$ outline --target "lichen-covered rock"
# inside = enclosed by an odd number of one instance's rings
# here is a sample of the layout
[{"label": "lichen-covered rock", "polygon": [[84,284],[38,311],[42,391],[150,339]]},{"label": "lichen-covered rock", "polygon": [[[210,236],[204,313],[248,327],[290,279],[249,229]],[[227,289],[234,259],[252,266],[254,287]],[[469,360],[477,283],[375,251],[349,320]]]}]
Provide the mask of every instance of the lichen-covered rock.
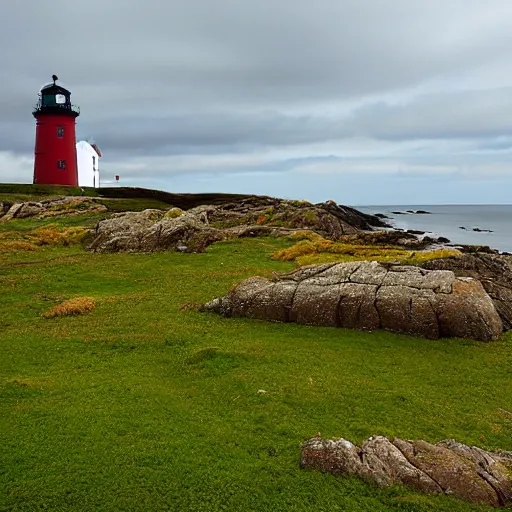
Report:
[{"label": "lichen-covered rock", "polygon": [[505,330],[512,329],[512,269],[505,256],[478,252],[477,253],[465,254],[458,258],[447,258],[429,261],[422,264],[420,267],[433,270],[449,270],[453,271],[455,275],[462,277],[471,277],[479,280],[482,284],[487,293],[493,301],[496,309],[501,318]]},{"label": "lichen-covered rock", "polygon": [[461,337],[487,341],[496,339],[502,331],[503,326],[492,301],[478,281],[470,278],[457,278],[452,271],[431,271],[409,266],[385,266],[376,262],[359,262],[337,263],[305,267],[293,272],[279,276],[273,281],[263,278],[251,278],[242,282],[227,295],[205,304],[203,310],[216,312],[226,316],[243,316],[257,319],[299,323],[311,325],[332,326],[372,330],[379,328],[431,338],[448,337]]},{"label": "lichen-covered rock", "polygon": [[117,252],[121,251],[144,252],[167,249],[189,252],[195,251],[200,252],[209,245],[224,238],[220,231],[208,226],[201,214],[185,212],[177,216],[166,216],[163,210],[148,209],[140,212],[130,212],[114,214],[111,218],[99,222],[96,227],[94,239],[88,248],[97,252]]},{"label": "lichen-covered rock", "polygon": [[382,436],[375,436],[368,439],[359,447],[344,439],[328,440],[314,438],[302,444],[300,467],[340,475],[344,474],[356,476],[383,486],[398,484],[404,484],[419,492],[431,494],[445,494],[473,503],[484,504],[494,507],[509,506],[512,502],[512,456],[487,451],[450,440],[442,441],[434,445],[421,440],[407,441],[397,438],[391,440]]},{"label": "lichen-covered rock", "polygon": [[442,493],[443,491],[439,484],[427,474],[419,469],[411,463],[400,449],[396,446],[387,438],[383,436],[374,436],[364,441],[361,448],[362,465],[361,474],[381,485],[392,485],[393,483],[400,482],[422,492],[437,493]]},{"label": "lichen-covered rock", "polygon": [[314,438],[302,445],[301,467],[334,474],[360,475],[363,470],[362,460],[360,454],[360,449],[349,441],[344,439],[336,440],[326,440],[319,438]]},{"label": "lichen-covered rock", "polygon": [[91,250],[99,252],[171,250],[178,249],[187,252],[199,252],[215,241],[233,238],[264,236],[287,236],[299,230],[309,229],[331,239],[336,239],[347,234],[357,234],[362,229],[371,229],[371,223],[382,227],[382,221],[375,217],[367,215],[350,208],[328,203],[313,205],[306,202],[281,200],[265,197],[250,197],[237,202],[219,205],[201,205],[185,211],[175,207],[167,212],[156,210],[146,210],[142,212],[129,212],[115,215],[101,222],[96,226],[94,242],[90,245]]},{"label": "lichen-covered rock", "polygon": [[7,221],[16,218],[26,218],[40,215],[45,210],[44,206],[40,203],[34,202],[26,202],[24,203],[19,203],[13,204],[3,216],[1,221]]},{"label": "lichen-covered rock", "polygon": [[496,492],[500,503],[505,506],[512,506],[512,455],[490,454],[478,447],[465,445],[454,440],[445,440],[437,443],[437,445],[448,449],[474,463],[479,476],[491,485]]},{"label": "lichen-covered rock", "polygon": [[395,439],[394,443],[405,456],[410,463],[439,484],[445,494],[450,495],[475,503],[486,503],[494,507],[499,506],[499,498],[490,484],[480,477],[477,465],[471,460],[442,445],[433,445],[422,440],[406,441]]},{"label": "lichen-covered rock", "polygon": [[62,215],[76,215],[90,213],[108,211],[105,206],[96,202],[95,198],[74,196],[64,197],[54,199],[50,199],[37,202],[28,202],[12,204],[2,216],[0,216],[0,220],[4,222],[14,219],[19,219],[35,217],[40,218],[52,217]]}]

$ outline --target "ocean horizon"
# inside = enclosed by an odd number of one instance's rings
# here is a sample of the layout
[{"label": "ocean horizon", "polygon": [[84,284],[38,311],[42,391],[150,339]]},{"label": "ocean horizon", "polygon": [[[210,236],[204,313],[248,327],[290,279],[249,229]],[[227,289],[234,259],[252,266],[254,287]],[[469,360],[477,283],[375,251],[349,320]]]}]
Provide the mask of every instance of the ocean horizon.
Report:
[{"label": "ocean horizon", "polygon": [[[363,213],[375,214],[380,213],[390,218],[384,220],[395,228],[419,230],[424,231],[430,236],[445,237],[455,244],[485,245],[503,252],[512,252],[512,204],[478,204],[420,205],[401,205],[375,205],[353,206]],[[407,213],[407,210],[416,211],[421,210],[429,212],[428,214]],[[398,214],[392,212],[403,212]]]}]

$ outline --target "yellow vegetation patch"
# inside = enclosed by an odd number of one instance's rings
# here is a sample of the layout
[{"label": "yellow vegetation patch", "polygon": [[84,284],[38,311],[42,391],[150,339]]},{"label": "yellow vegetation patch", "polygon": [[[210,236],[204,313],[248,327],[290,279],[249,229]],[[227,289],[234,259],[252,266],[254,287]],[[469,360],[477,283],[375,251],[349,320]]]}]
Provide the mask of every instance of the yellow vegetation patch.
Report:
[{"label": "yellow vegetation patch", "polygon": [[8,253],[26,251],[35,251],[38,249],[37,246],[30,242],[21,240],[0,240],[0,253]]},{"label": "yellow vegetation patch", "polygon": [[183,215],[183,210],[179,209],[181,208],[173,207],[175,208],[172,208],[165,213],[164,217],[169,218],[175,218],[179,217]]},{"label": "yellow vegetation patch", "polygon": [[[450,257],[457,257],[461,255],[460,251],[453,249],[444,249],[417,251],[407,250],[396,246],[352,244],[327,240],[315,234],[310,235],[304,232],[307,238],[286,249],[275,252],[272,258],[283,261],[294,261],[301,265],[317,264],[322,263],[366,260],[395,262],[414,265],[429,260]],[[298,238],[301,235],[295,234]]]},{"label": "yellow vegetation patch", "polygon": [[305,240],[314,241],[318,241],[325,240],[321,236],[313,231],[309,230],[299,230],[289,235],[288,238],[295,241]]},{"label": "yellow vegetation patch", "polygon": [[79,244],[87,235],[89,231],[87,228],[79,227],[73,227],[61,230],[60,230],[54,226],[46,226],[32,231],[31,235],[35,237],[39,245],[68,245]]},{"label": "yellow vegetation patch", "polygon": [[37,250],[37,247],[46,245],[55,246],[66,246],[80,244],[89,233],[89,228],[80,227],[60,228],[54,225],[49,225],[31,231],[27,233],[23,233],[12,231],[8,231],[0,233],[0,253],[8,253],[20,251],[32,251]]},{"label": "yellow vegetation patch", "polygon": [[42,314],[43,318],[51,318],[63,316],[70,316],[86,314],[94,309],[95,305],[94,299],[86,297],[80,297],[71,299],[59,304]]},{"label": "yellow vegetation patch", "polygon": [[0,233],[0,253],[9,253],[27,251],[34,251],[38,249],[33,238],[28,235],[25,235],[15,231],[4,231]]}]

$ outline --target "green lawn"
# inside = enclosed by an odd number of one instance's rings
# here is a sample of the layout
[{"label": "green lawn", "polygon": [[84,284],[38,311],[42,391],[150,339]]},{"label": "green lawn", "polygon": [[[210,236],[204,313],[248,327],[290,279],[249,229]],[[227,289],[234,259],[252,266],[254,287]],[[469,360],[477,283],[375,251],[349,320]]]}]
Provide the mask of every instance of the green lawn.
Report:
[{"label": "green lawn", "polygon": [[[205,301],[222,294],[245,276],[290,270],[294,264],[271,260],[271,253],[292,243],[273,239],[250,239],[213,245],[205,254],[89,254],[79,247],[44,247],[34,252],[0,254],[0,511],[295,511],[487,511],[450,498],[422,496],[402,488],[380,489],[351,478],[340,478],[299,469],[300,443],[320,432],[323,437],[345,437],[357,443],[373,434],[432,440],[450,438],[487,448],[512,449],[512,414],[512,366],[512,337],[488,344],[456,339],[431,341],[383,332],[363,333],[355,331],[223,318],[181,306]],[[95,298],[96,309],[84,316],[43,319],[41,314],[63,300],[79,296]],[[15,229],[33,229],[33,221],[18,222]]]}]

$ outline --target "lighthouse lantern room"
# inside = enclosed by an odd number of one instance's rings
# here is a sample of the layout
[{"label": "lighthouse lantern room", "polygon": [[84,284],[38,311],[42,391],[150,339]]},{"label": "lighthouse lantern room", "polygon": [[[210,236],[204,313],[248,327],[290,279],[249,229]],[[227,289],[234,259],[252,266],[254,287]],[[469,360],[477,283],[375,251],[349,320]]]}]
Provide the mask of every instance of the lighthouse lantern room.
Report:
[{"label": "lighthouse lantern room", "polygon": [[44,184],[78,186],[78,182],[75,127],[77,118],[80,112],[79,108],[71,104],[70,91],[57,84],[58,76],[52,75],[53,82],[46,85],[41,89],[38,102],[33,112],[36,122],[35,156],[33,184]]}]

